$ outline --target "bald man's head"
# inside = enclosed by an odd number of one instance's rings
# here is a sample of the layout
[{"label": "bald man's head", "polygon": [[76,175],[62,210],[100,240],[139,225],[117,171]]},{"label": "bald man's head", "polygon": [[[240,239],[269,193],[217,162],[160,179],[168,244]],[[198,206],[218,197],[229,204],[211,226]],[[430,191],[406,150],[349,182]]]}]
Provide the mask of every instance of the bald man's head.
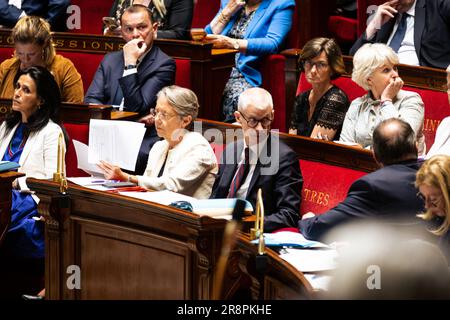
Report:
[{"label": "bald man's head", "polygon": [[409,160],[417,160],[417,155],[418,153],[416,141],[416,136],[410,125],[406,122],[397,118],[392,118],[382,121],[375,129],[373,135],[373,150],[376,161],[383,165],[383,166],[397,163]]}]

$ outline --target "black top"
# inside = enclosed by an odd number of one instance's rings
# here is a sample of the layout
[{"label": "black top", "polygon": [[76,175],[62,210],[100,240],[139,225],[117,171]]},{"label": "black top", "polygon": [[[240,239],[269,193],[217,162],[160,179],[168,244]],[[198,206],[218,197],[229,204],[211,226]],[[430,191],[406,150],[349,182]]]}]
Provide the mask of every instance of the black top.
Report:
[{"label": "black top", "polygon": [[310,137],[315,125],[319,125],[325,128],[337,130],[334,140],[338,140],[345,117],[347,111],[350,103],[347,96],[340,88],[333,86],[318,100],[313,114],[310,121],[308,121],[308,112],[310,108],[309,97],[311,90],[304,92],[297,96],[295,102],[291,118],[291,123],[290,128],[297,129],[297,135]]},{"label": "black top", "polygon": [[[181,39],[190,40],[190,32],[193,15],[193,0],[163,0],[167,11],[163,17],[156,9],[152,2],[148,5],[153,14],[153,20],[158,23],[158,28],[157,37],[161,39]],[[121,15],[128,6],[130,6],[131,0],[115,0],[110,12],[110,16],[120,20]]]}]

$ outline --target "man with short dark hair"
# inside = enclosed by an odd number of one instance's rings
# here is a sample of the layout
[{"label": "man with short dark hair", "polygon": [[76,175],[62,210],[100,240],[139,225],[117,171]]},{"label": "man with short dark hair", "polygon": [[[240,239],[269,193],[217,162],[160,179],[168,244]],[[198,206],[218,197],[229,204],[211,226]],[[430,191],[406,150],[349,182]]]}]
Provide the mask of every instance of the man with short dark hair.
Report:
[{"label": "man with short dark hair", "polygon": [[420,166],[417,156],[417,147],[414,132],[408,123],[398,118],[392,118],[382,121],[375,129],[373,135],[373,147],[374,157],[381,168],[355,181],[351,186],[345,199],[335,207],[327,212],[317,216],[312,213],[306,213],[298,224],[300,231],[306,238],[313,240],[319,240],[329,231],[336,226],[359,219],[366,219],[370,218],[392,222],[415,221],[415,215],[424,209],[424,203],[417,195],[417,191],[414,186],[416,173]]},{"label": "man with short dark hair", "polygon": [[[122,50],[107,54],[102,61],[85,96],[84,103],[114,105],[120,105],[126,111],[138,112],[142,116],[149,114],[150,109],[156,105],[156,94],[164,87],[174,83],[175,75],[175,61],[153,45],[157,30],[157,23],[153,23],[150,10],[142,5],[132,5],[125,10],[121,18],[121,27],[122,36],[126,42]],[[155,142],[159,140],[153,124],[153,116],[146,116],[146,122],[149,126],[143,140],[136,165],[135,173],[140,175],[144,173],[148,158],[149,151]]]},{"label": "man with short dark hair", "polygon": [[123,105],[125,111],[137,112],[145,116],[156,103],[156,95],[163,87],[173,84],[175,75],[175,62],[153,44],[157,30],[157,23],[153,23],[151,13],[147,7],[140,5],[133,5],[125,10],[121,18],[122,36],[126,43],[122,50],[107,54],[102,61],[86,94],[85,103],[116,105]]}]

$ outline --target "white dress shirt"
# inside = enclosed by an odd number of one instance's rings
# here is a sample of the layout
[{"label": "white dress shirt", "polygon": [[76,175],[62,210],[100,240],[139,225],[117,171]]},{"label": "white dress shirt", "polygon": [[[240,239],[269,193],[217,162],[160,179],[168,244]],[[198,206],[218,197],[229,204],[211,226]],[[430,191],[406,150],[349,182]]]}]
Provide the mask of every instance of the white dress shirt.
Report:
[{"label": "white dress shirt", "polygon": [[[415,49],[414,36],[414,25],[416,1],[415,1],[412,7],[406,12],[408,16],[406,20],[407,26],[406,33],[397,54],[399,58],[400,63],[405,64],[419,66],[419,60]],[[403,14],[398,14],[396,22],[387,43],[390,44],[393,37],[398,28],[400,22]]]}]

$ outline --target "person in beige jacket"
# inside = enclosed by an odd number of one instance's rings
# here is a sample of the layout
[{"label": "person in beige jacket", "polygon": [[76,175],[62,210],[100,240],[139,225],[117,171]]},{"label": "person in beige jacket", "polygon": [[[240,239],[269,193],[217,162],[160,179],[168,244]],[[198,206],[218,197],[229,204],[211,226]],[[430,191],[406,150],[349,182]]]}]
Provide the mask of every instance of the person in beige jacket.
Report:
[{"label": "person in beige jacket", "polygon": [[61,98],[62,102],[78,103],[83,103],[84,95],[83,83],[80,75],[71,61],[63,56],[56,54],[52,38],[49,24],[44,19],[34,16],[25,16],[18,21],[12,32],[12,36],[15,50],[14,57],[4,60],[0,65],[0,98],[12,99],[14,94],[14,84],[20,72],[31,66],[39,66],[47,68],[53,75],[61,93]]},{"label": "person in beige jacket", "polygon": [[162,89],[158,94],[154,120],[158,135],[164,139],[154,144],[150,152],[147,167],[144,176],[134,176],[126,173],[116,166],[104,161],[99,162],[99,166],[103,171],[106,179],[111,179],[134,182],[146,188],[157,190],[168,190],[201,199],[209,198],[218,168],[217,161],[213,149],[205,138],[199,133],[186,130],[197,117],[199,107],[196,95],[191,90],[173,85]]}]

